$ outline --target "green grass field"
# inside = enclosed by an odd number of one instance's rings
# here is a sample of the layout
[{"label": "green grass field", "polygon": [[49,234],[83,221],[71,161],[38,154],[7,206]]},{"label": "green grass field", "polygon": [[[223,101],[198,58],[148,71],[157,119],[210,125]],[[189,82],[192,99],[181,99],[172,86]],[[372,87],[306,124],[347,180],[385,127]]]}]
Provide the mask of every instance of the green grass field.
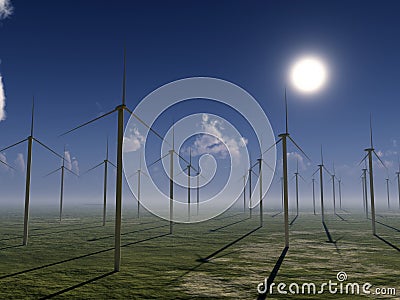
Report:
[{"label": "green grass field", "polygon": [[[231,210],[213,220],[198,224],[175,224],[173,235],[169,235],[168,222],[147,214],[138,219],[131,213],[125,212],[123,217],[122,254],[122,264],[120,273],[113,273],[113,226],[112,211],[105,227],[101,226],[100,211],[93,212],[88,208],[68,212],[61,224],[57,221],[56,213],[45,211],[36,211],[31,214],[29,245],[22,247],[22,211],[2,211],[0,215],[0,299],[39,299],[43,298],[68,299],[258,299],[257,285],[269,276],[283,250],[283,214],[272,217],[272,213],[265,213],[263,227],[255,230],[259,224],[259,216],[254,214],[252,219],[240,212]],[[386,296],[400,299],[400,251],[400,221],[399,214],[377,216],[377,228],[380,239],[371,235],[370,221],[359,215],[342,212],[345,221],[334,215],[328,215],[326,224],[335,243],[329,243],[319,215],[301,214],[291,228],[291,245],[275,279],[275,283],[297,283],[312,282],[320,284],[329,280],[336,281],[336,275],[340,270],[348,274],[347,282],[370,283],[375,287],[394,287],[398,296]],[[375,295],[366,296],[334,295],[327,292],[321,295],[268,295],[268,299],[334,299],[383,298]],[[207,257],[243,236],[243,238],[215,255],[206,263],[199,259]]]}]

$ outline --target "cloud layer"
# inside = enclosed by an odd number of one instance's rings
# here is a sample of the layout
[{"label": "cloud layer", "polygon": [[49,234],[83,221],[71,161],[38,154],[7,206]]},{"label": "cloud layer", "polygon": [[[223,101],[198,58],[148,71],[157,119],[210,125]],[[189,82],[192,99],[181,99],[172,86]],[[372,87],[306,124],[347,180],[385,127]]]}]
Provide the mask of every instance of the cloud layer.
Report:
[{"label": "cloud layer", "polygon": [[13,7],[10,1],[8,0],[0,0],[0,20],[6,19],[7,18],[11,15],[12,15],[13,11]]}]

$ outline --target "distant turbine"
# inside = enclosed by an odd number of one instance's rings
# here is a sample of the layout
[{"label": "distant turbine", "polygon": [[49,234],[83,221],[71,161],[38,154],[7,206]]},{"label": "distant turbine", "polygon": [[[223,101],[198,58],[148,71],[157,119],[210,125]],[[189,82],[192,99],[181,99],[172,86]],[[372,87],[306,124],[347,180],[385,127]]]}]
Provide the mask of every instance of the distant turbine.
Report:
[{"label": "distant turbine", "polygon": [[314,217],[315,215],[315,181],[314,174],[312,179],[313,191],[313,203]]},{"label": "distant turbine", "polygon": [[389,183],[389,178],[386,178],[386,184],[387,198],[387,202],[388,210],[390,210],[390,198]]},{"label": "distant turbine", "polygon": [[60,170],[61,170],[60,190],[60,194],[59,211],[59,222],[63,221],[62,220],[63,205],[64,189],[64,182],[65,170],[69,171],[69,172],[78,177],[80,176],[68,168],[65,167],[65,152],[66,150],[64,145],[64,153],[61,167],[60,167],[44,176],[45,177],[49,176],[55,173]]},{"label": "distant turbine", "polygon": [[16,170],[14,168],[7,163],[0,159],[0,163],[13,170]]},{"label": "distant turbine", "polygon": [[104,170],[103,189],[103,226],[105,226],[106,220],[106,215],[107,197],[107,188],[108,168],[108,164],[109,164],[115,167],[116,169],[116,167],[113,163],[109,161],[108,156],[109,153],[108,148],[108,139],[107,137],[106,150],[106,154],[105,158],[102,162],[86,171],[84,174],[86,174],[97,168],[104,164]]},{"label": "distant turbine", "polygon": [[373,147],[372,125],[372,117],[370,114],[370,147],[365,149],[364,151],[366,151],[367,155],[363,158],[360,164],[367,158],[368,158],[369,168],[369,177],[370,189],[371,209],[371,213],[372,229],[373,235],[376,235],[376,223],[375,218],[376,220],[375,211],[374,191],[373,174],[373,153],[385,168],[386,168],[385,164],[384,163],[381,159],[376,153]]},{"label": "distant turbine", "polygon": [[321,144],[321,164],[318,165],[318,169],[314,172],[313,177],[319,170],[320,182],[320,193],[321,211],[321,215],[322,223],[326,222],[325,221],[324,204],[323,181],[323,170],[324,170],[330,175],[332,175],[326,168],[324,165],[323,159],[323,155],[322,146]]},{"label": "distant turbine", "polygon": [[[249,183],[249,210],[250,218],[252,218],[252,170],[251,167],[248,171]],[[251,165],[251,162],[250,163]],[[399,197],[400,199],[400,196]]]},{"label": "distant turbine", "polygon": [[331,175],[332,186],[333,198],[333,203],[334,213],[336,216],[336,200],[335,183],[335,179],[336,177],[334,164],[333,162],[333,173]]},{"label": "distant turbine", "polygon": [[26,176],[25,189],[25,194],[24,217],[24,225],[23,244],[25,247],[28,243],[28,237],[29,215],[30,189],[31,177],[32,152],[32,146],[34,141],[58,157],[63,159],[63,157],[54,151],[34,137],[33,138],[34,126],[34,97],[32,103],[32,110],[31,121],[30,136],[14,144],[0,150],[0,153],[4,151],[20,144],[26,141],[28,142],[27,166]]},{"label": "distant turbine", "polygon": [[299,173],[298,165],[298,161],[297,159],[296,172],[294,174],[295,181],[295,185],[296,203],[296,218],[298,217],[299,213],[299,188],[298,181],[299,177],[305,181],[305,179]]},{"label": "distant turbine", "polygon": [[341,184],[341,180],[342,179],[338,178],[338,182],[339,194],[339,208],[342,209],[342,199]]},{"label": "distant turbine", "polygon": [[310,159],[305,153],[290,136],[288,130],[288,109],[286,93],[286,87],[285,89],[284,97],[285,105],[285,129],[286,129],[285,133],[277,135],[280,139],[273,145],[265,151],[264,150],[263,154],[271,149],[280,142],[282,141],[283,164],[284,196],[284,218],[285,240],[285,247],[288,248],[289,246],[289,225],[288,192],[288,178],[287,147],[287,139],[289,139],[301,152],[309,161]]}]

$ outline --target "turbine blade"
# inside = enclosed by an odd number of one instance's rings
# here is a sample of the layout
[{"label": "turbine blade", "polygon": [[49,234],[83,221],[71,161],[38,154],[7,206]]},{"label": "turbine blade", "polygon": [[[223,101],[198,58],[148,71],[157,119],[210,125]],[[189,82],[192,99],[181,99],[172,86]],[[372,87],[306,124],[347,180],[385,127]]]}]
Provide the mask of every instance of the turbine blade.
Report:
[{"label": "turbine blade", "polygon": [[373,147],[373,142],[372,127],[372,113],[370,113],[370,143],[372,149]]},{"label": "turbine blade", "polygon": [[134,176],[139,173],[139,170],[135,172],[128,177],[128,179],[132,178]]},{"label": "turbine blade", "polygon": [[185,168],[175,176],[177,177],[182,174],[186,172],[185,171],[189,168],[187,167]]},{"label": "turbine blade", "polygon": [[288,133],[288,111],[287,96],[286,85],[285,88],[285,96],[284,94],[285,98],[285,126],[286,132],[284,133]]},{"label": "turbine blade", "polygon": [[167,141],[157,132],[147,124],[139,117],[130,110],[129,109],[125,107],[124,109],[128,112],[141,123],[149,130],[153,133],[159,138],[170,146],[172,147],[172,145]]},{"label": "turbine blade", "polygon": [[288,136],[289,138],[292,142],[302,153],[310,162],[311,160],[307,155],[294,140],[289,136]]},{"label": "turbine blade", "polygon": [[267,163],[263,160],[262,161],[270,170],[274,172],[275,170]]},{"label": "turbine blade", "polygon": [[27,141],[27,137],[26,139],[20,141],[7,147],[0,150],[0,152],[2,152],[9,149],[22,143],[26,141]]},{"label": "turbine blade", "polygon": [[332,176],[332,175],[328,169],[324,166],[323,167],[327,173],[331,176]]},{"label": "turbine blade", "polygon": [[321,160],[321,165],[323,165],[323,156],[322,143],[320,148]]},{"label": "turbine blade", "polygon": [[125,105],[126,101],[126,48],[124,48],[124,58],[123,75],[123,84],[122,101],[122,105]]},{"label": "turbine blade", "polygon": [[31,125],[30,136],[33,136],[34,124],[34,96],[32,99],[32,108],[31,121]]},{"label": "turbine blade", "polygon": [[299,174],[300,178],[305,182],[307,182],[301,174]]},{"label": "turbine blade", "polygon": [[280,139],[279,139],[272,145],[263,152],[262,152],[261,156],[267,152],[279,143],[282,139],[281,137]]},{"label": "turbine blade", "polygon": [[377,154],[374,149],[373,152],[377,158],[386,169],[387,169],[387,168],[385,164]]},{"label": "turbine blade", "polygon": [[63,136],[72,132],[89,124],[98,120],[115,112],[118,109],[113,109],[113,110],[100,116],[93,119],[72,129],[60,135],[59,136],[59,137]]},{"label": "turbine blade", "polygon": [[64,161],[65,160],[64,157],[59,154],[44,144],[35,138],[32,139],[34,140],[43,147],[55,155],[60,158]]},{"label": "turbine blade", "polygon": [[61,169],[61,167],[57,168],[56,170],[52,171],[49,173],[43,176],[43,177],[47,177],[55,173]]},{"label": "turbine blade", "polygon": [[71,170],[71,169],[64,167],[65,169],[66,170],[70,172],[72,174],[78,177],[79,177],[79,175]]},{"label": "turbine blade", "polygon": [[81,174],[84,175],[92,171],[103,164],[105,162],[102,162],[100,163],[84,172],[84,173]]},{"label": "turbine blade", "polygon": [[368,152],[364,157],[359,163],[358,165],[360,165],[365,161],[368,156]]},{"label": "turbine blade", "polygon": [[0,159],[0,163],[3,164],[9,168],[14,169],[12,170],[16,171],[15,168],[14,168],[7,163]]},{"label": "turbine blade", "polygon": [[115,164],[108,160],[105,161],[107,162],[114,167],[117,168],[117,166]]},{"label": "turbine blade", "polygon": [[157,163],[163,159],[170,154],[168,153],[166,154],[152,163],[147,166],[147,170],[148,169],[153,166],[153,165]]},{"label": "turbine blade", "polygon": [[106,146],[106,161],[108,161],[109,151],[109,144],[108,137],[107,135]]},{"label": "turbine blade", "polygon": [[319,171],[319,167],[312,175],[312,177]]}]

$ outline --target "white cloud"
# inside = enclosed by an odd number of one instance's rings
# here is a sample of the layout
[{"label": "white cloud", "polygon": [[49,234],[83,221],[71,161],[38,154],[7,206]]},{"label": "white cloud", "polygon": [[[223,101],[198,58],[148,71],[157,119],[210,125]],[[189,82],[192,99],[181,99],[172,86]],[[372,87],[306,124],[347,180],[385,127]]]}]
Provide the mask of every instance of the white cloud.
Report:
[{"label": "white cloud", "polygon": [[24,157],[22,153],[18,153],[17,156],[16,160],[15,158],[15,163],[18,169],[22,172],[26,171],[25,170],[25,162]]},{"label": "white cloud", "polygon": [[144,144],[145,140],[145,137],[141,134],[137,128],[133,128],[135,129],[131,129],[130,132],[129,136],[125,136],[124,139],[123,144],[124,142],[124,152],[132,152],[136,151],[140,149],[142,144]]},{"label": "white cloud", "polygon": [[5,97],[5,93],[2,78],[1,73],[0,75],[0,121],[1,121],[5,120],[6,116],[5,109],[5,102],[6,98]]},{"label": "white cloud", "polygon": [[79,169],[79,164],[77,159],[75,158],[77,157],[72,157],[72,159],[71,160],[71,155],[69,151],[66,150],[64,153],[65,165],[66,168],[70,170],[79,175],[80,170]]},{"label": "white cloud", "polygon": [[0,20],[5,19],[12,15],[14,9],[10,1],[8,0],[0,0]]},{"label": "white cloud", "polygon": [[[5,163],[7,163],[7,159],[6,156],[2,153],[0,153],[0,160]],[[9,170],[9,167],[6,165],[2,163],[0,163],[0,169],[7,170]]]},{"label": "white cloud", "polygon": [[309,163],[306,163],[303,156],[297,152],[295,151],[293,152],[289,152],[287,153],[288,163],[291,165],[295,166],[294,168],[298,167],[297,166],[297,161],[298,163],[300,171],[301,170],[306,170]]},{"label": "white cloud", "polygon": [[[196,156],[206,154],[213,154],[220,158],[224,159],[230,154],[234,160],[240,159],[240,148],[246,147],[248,141],[245,137],[241,137],[237,140],[224,134],[225,129],[222,121],[215,119],[210,118],[209,114],[202,114],[202,120],[200,125],[202,129],[206,134],[202,134],[197,137],[192,148],[192,155]],[[190,152],[187,148],[185,152]]]}]

